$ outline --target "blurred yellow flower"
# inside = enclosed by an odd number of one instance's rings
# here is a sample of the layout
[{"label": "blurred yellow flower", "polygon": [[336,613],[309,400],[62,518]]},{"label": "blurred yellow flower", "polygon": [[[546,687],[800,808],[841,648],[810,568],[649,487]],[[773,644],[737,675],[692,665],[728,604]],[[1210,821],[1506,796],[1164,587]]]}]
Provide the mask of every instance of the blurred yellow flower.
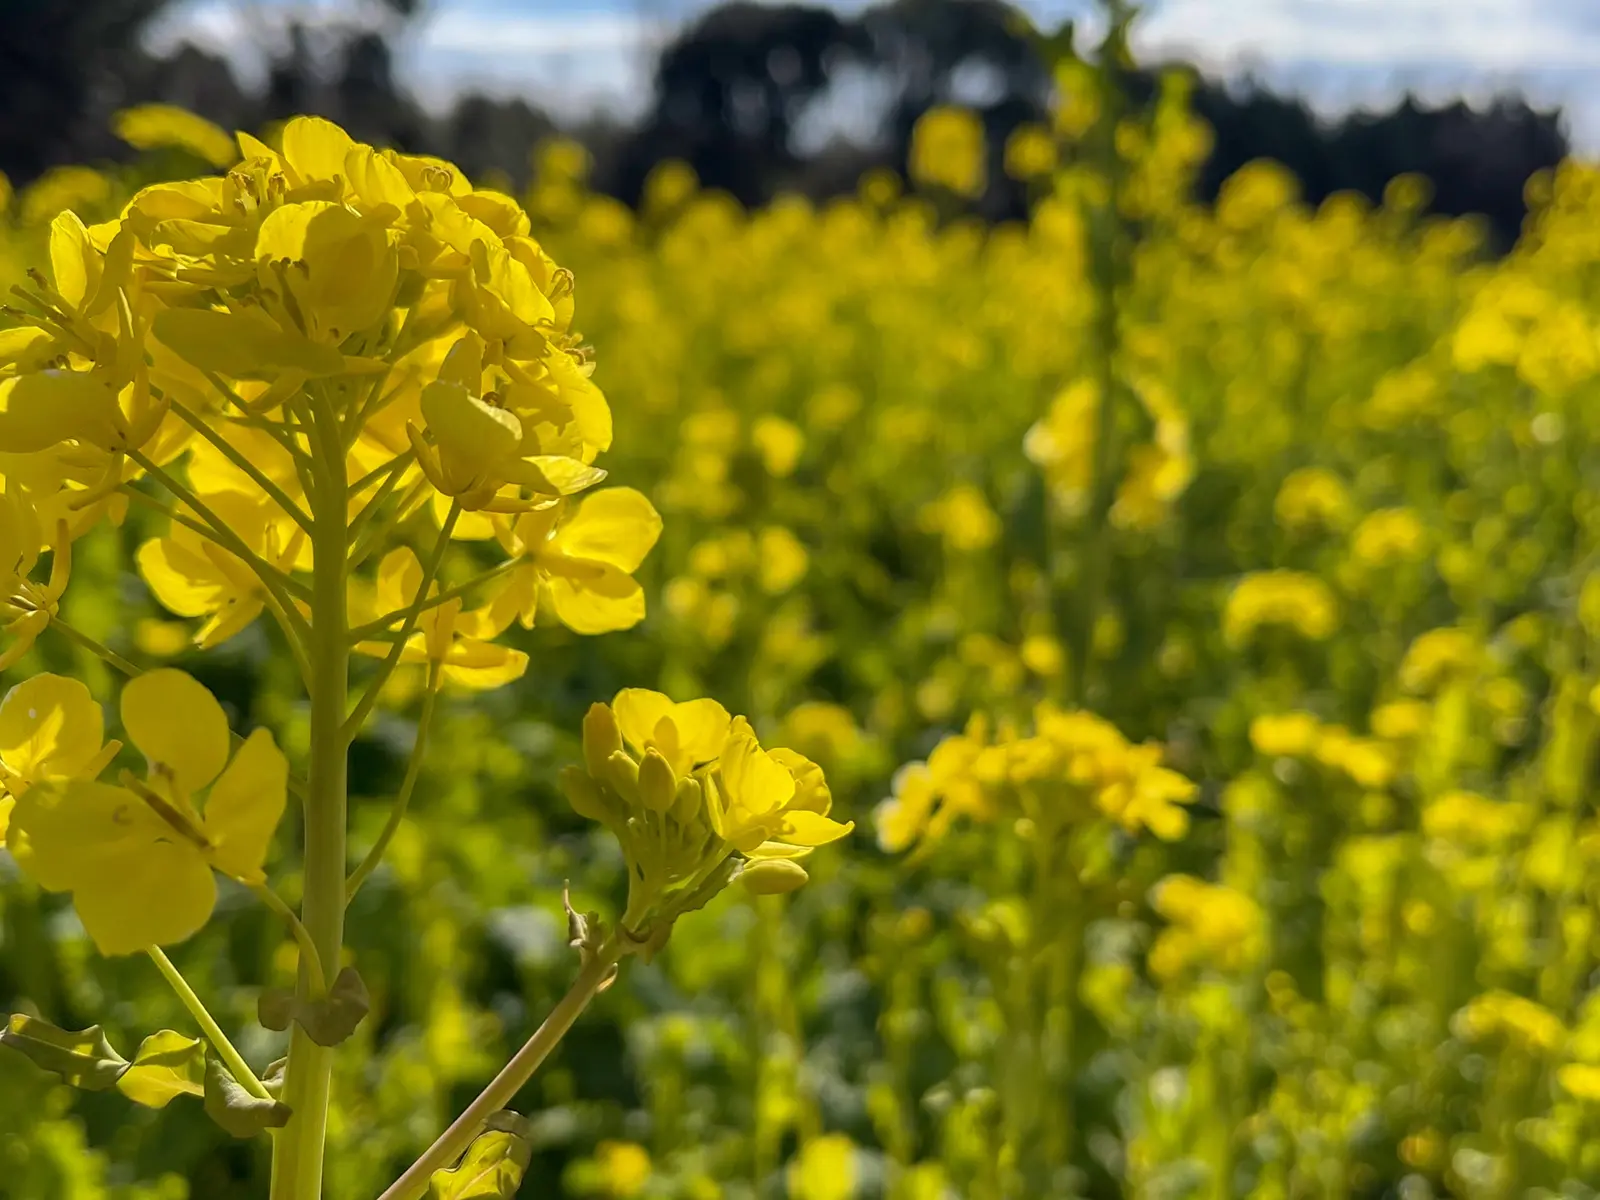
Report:
[{"label": "blurred yellow flower", "polygon": [[967,109],[952,107],[934,107],[924,113],[914,124],[909,154],[909,176],[917,184],[943,187],[960,196],[971,198],[981,195],[987,184],[986,148],[983,124],[978,115]]},{"label": "blurred yellow flower", "polygon": [[829,1134],[806,1141],[787,1169],[788,1194],[794,1200],[849,1200],[856,1195],[858,1176],[855,1146],[849,1138],[841,1134]]},{"label": "blurred yellow flower", "polygon": [[169,146],[186,150],[216,167],[226,167],[238,160],[239,154],[234,138],[208,120],[184,109],[165,104],[151,103],[120,111],[112,118],[112,128],[119,138],[138,149],[150,149]]},{"label": "blurred yellow flower", "polygon": [[1338,617],[1337,603],[1326,583],[1318,577],[1295,571],[1276,570],[1247,575],[1232,590],[1224,608],[1222,624],[1225,639],[1231,646],[1240,646],[1248,642],[1256,630],[1264,626],[1285,626],[1312,640],[1322,640],[1331,636],[1336,629]]}]

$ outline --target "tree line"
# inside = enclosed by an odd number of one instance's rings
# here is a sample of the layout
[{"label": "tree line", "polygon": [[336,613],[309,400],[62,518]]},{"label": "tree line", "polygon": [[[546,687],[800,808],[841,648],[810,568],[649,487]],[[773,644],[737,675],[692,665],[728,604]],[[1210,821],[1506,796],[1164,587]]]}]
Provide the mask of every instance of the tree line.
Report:
[{"label": "tree line", "polygon": [[[530,147],[558,131],[579,138],[593,153],[595,187],[630,203],[637,202],[651,168],[668,157],[689,162],[703,182],[755,206],[788,189],[823,197],[851,190],[870,167],[904,169],[912,126],[933,105],[959,102],[979,113],[995,148],[1018,125],[1047,115],[1051,76],[1010,8],[997,0],[885,0],[849,16],[822,4],[726,2],[684,28],[659,52],[644,113],[628,123],[600,116],[567,126],[531,102],[466,94],[444,113],[427,113],[396,74],[392,45],[405,23],[417,17],[418,0],[387,0],[380,20],[285,25],[265,32],[258,47],[268,56],[264,82],[246,87],[226,59],[188,44],[162,56],[140,48],[140,37],[171,0],[2,0],[9,37],[0,41],[0,167],[18,186],[60,163],[115,160],[128,153],[107,128],[112,111],[155,100],[192,108],[226,128],[253,129],[308,110],[336,119],[360,139],[448,157],[476,176],[526,182]],[[1302,101],[1251,82],[1230,82],[1194,74],[1193,105],[1215,132],[1215,146],[1200,175],[1201,195],[1212,197],[1223,179],[1252,158],[1275,158],[1295,172],[1311,202],[1347,188],[1376,199],[1394,175],[1416,171],[1432,180],[1434,212],[1482,215],[1500,247],[1513,242],[1525,214],[1524,185],[1531,174],[1558,162],[1570,149],[1561,114],[1508,94],[1478,108],[1459,101],[1430,107],[1407,95],[1389,110],[1323,119]],[[1026,197],[996,169],[978,211],[996,218],[1020,213]],[[1148,66],[1130,80],[1135,91],[1153,88],[1158,69]],[[850,119],[828,123],[834,109]]]}]

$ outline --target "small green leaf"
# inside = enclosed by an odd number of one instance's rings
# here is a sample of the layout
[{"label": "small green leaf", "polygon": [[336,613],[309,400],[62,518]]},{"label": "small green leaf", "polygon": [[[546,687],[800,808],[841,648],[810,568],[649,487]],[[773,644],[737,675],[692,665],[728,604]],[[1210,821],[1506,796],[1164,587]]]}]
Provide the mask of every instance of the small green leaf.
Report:
[{"label": "small green leaf", "polygon": [[340,971],[326,997],[317,1001],[301,1001],[286,989],[266,989],[258,999],[258,1020],[265,1028],[280,1032],[288,1029],[291,1022],[300,1024],[314,1043],[326,1047],[336,1046],[348,1038],[370,1010],[369,994],[358,972],[351,966]]},{"label": "small green leaf", "polygon": [[5,1030],[0,1036],[0,1043],[19,1051],[40,1067],[59,1075],[70,1085],[88,1091],[100,1091],[114,1086],[130,1064],[111,1047],[99,1024],[80,1031],[63,1030],[39,1018],[16,1013],[11,1015]]},{"label": "small green leaf", "polygon": [[519,1114],[503,1110],[492,1115],[486,1123],[485,1129],[470,1145],[456,1167],[435,1172],[430,1181],[429,1200],[509,1200],[517,1194],[534,1148],[528,1136],[529,1125]]},{"label": "small green leaf", "polygon": [[217,1059],[208,1057],[205,1068],[204,1105],[206,1113],[229,1134],[237,1138],[249,1138],[271,1128],[280,1128],[288,1122],[292,1111],[280,1101],[259,1098],[252,1095],[232,1077]]},{"label": "small green leaf", "polygon": [[152,1108],[163,1108],[178,1095],[203,1096],[206,1055],[204,1044],[171,1030],[162,1030],[144,1039],[132,1063],[117,1081],[117,1088],[132,1101]]}]

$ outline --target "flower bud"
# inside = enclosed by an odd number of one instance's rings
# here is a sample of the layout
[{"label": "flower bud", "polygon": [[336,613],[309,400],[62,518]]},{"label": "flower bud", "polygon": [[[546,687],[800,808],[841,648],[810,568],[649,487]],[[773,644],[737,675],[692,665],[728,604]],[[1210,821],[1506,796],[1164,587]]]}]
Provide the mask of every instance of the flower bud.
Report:
[{"label": "flower bud", "polygon": [[772,895],[792,892],[806,883],[809,877],[804,868],[794,861],[785,859],[765,859],[747,863],[737,877],[749,892],[756,895]]},{"label": "flower bud", "polygon": [[676,780],[671,767],[663,756],[653,747],[647,750],[638,770],[638,787],[640,799],[646,808],[658,813],[663,813],[673,806],[676,796]]},{"label": "flower bud", "polygon": [[558,776],[558,784],[575,812],[584,818],[608,824],[614,823],[616,816],[601,787],[585,772],[573,765],[563,769]]},{"label": "flower bud", "polygon": [[591,705],[583,720],[582,739],[584,758],[589,774],[599,781],[607,778],[606,771],[607,760],[615,752],[621,751],[623,746],[620,730],[612,710],[604,704],[596,703]]},{"label": "flower bud", "polygon": [[604,763],[599,779],[613,788],[631,805],[637,805],[639,801],[639,765],[624,751],[619,750],[610,754]]},{"label": "flower bud", "polygon": [[694,822],[700,811],[703,799],[701,786],[696,779],[687,776],[677,781],[676,793],[671,814],[680,825],[687,827]]}]

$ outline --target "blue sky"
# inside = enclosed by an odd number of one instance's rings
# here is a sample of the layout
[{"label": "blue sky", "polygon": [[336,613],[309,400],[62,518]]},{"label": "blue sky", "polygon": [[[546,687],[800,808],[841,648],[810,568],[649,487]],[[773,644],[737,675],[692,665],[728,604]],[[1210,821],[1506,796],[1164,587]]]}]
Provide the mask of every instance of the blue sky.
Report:
[{"label": "blue sky", "polygon": [[[1221,74],[1253,74],[1330,110],[1388,103],[1406,87],[1434,99],[1463,94],[1475,99],[1502,87],[1519,88],[1540,102],[1563,104],[1579,148],[1600,151],[1600,0],[1152,0],[1140,28],[1139,49],[1146,55],[1182,54]],[[403,50],[407,74],[425,102],[438,107],[466,85],[498,94],[522,94],[566,114],[600,105],[627,115],[646,101],[652,52],[680,25],[710,6],[710,0],[430,0],[426,17],[408,32]],[[253,18],[352,11],[362,0],[185,0],[152,34],[158,46],[186,38],[229,52],[248,71]],[[1093,9],[1089,0],[1021,0],[1040,21],[1052,22]],[[859,8],[862,0],[835,0],[840,9]]]}]

